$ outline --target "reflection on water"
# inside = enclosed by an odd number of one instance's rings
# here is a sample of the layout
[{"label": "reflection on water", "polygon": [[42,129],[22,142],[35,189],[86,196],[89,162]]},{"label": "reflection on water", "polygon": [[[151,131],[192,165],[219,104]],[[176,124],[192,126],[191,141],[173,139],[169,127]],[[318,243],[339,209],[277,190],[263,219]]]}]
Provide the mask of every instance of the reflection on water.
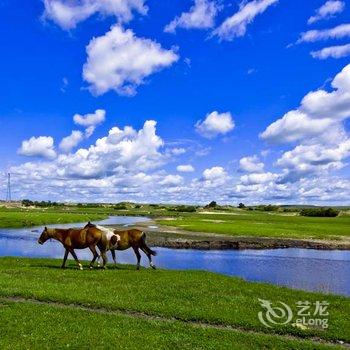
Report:
[{"label": "reflection on water", "polygon": [[[288,249],[264,250],[240,250],[210,251],[157,248],[158,254],[154,259],[157,266],[170,269],[198,269],[211,271],[232,276],[238,276],[251,281],[267,282],[299,289],[327,292],[346,295],[350,296],[350,251],[322,251],[293,248]],[[8,229],[0,229],[0,256],[46,257],[55,258],[62,258],[64,253],[63,247],[55,241],[48,241],[42,247],[36,243],[43,227],[34,228]],[[98,223],[102,224],[121,224],[128,225],[145,220],[145,218],[133,217],[112,217]],[[120,263],[136,264],[136,259],[132,250],[117,253],[117,258]],[[91,252],[87,250],[77,250],[78,258],[86,260],[91,260]],[[142,265],[148,266],[146,257],[142,256]],[[73,224],[66,224],[59,227],[71,227]],[[74,224],[77,228],[83,224]]]}]

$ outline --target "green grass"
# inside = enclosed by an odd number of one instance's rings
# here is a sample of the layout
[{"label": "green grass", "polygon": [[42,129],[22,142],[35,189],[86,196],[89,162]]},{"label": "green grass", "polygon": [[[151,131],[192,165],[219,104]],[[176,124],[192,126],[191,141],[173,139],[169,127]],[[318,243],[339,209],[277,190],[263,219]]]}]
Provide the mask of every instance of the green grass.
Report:
[{"label": "green grass", "polygon": [[10,209],[0,208],[0,228],[17,228],[22,227],[37,226],[45,224],[58,224],[74,222],[85,222],[89,220],[99,220],[104,218],[107,216],[99,213],[82,213],[68,212],[61,209]]},{"label": "green grass", "polygon": [[280,349],[329,349],[329,346],[318,346],[311,342],[277,338],[270,335],[252,335],[241,332],[195,327],[178,321],[168,322],[153,320],[148,320],[127,316],[102,314],[69,308],[64,309],[47,305],[37,305],[22,303],[0,302],[0,322],[1,332],[0,345],[1,349],[50,349],[54,348],[93,349],[100,348],[117,349],[233,349],[265,349],[269,348]]},{"label": "green grass", "polygon": [[289,215],[277,213],[238,210],[234,213],[220,214],[221,213],[203,214],[197,213],[189,215],[185,215],[167,220],[160,218],[156,221],[162,225],[172,226],[191,231],[215,233],[225,234],[233,236],[273,237],[286,238],[306,238],[329,239],[338,239],[341,237],[350,237],[350,215],[345,215],[333,218],[328,218],[304,217],[296,215]]},{"label": "green grass", "polygon": [[195,327],[176,321],[168,322],[153,320],[147,320],[129,316],[101,314],[68,308],[64,309],[46,305],[38,305],[8,302],[0,302],[0,324],[1,332],[0,349],[60,349],[64,348],[83,349],[152,349],[247,349],[329,349],[334,347],[319,346],[307,341],[299,341],[287,339],[280,339],[270,335],[254,335],[230,331]]},{"label": "green grass", "polygon": [[345,212],[338,217],[330,218],[305,217],[293,214],[285,214],[281,213],[232,209],[223,213],[216,211],[209,213],[181,213],[170,211],[165,208],[155,208],[145,205],[141,209],[131,208],[127,210],[115,210],[112,206],[106,207],[89,207],[67,206],[43,209],[24,209],[16,208],[8,209],[0,207],[0,227],[18,227],[62,223],[93,221],[99,220],[111,215],[149,216],[155,218],[158,224],[177,227],[185,230],[210,233],[218,233],[236,236],[295,238],[339,239],[350,236],[350,215]]},{"label": "green grass", "polygon": [[[134,270],[134,267],[121,265],[119,269],[77,271],[72,261],[68,270],[59,270],[61,260],[0,258],[0,297],[18,296],[40,300],[105,308],[109,310],[125,310],[144,313],[150,315],[176,319],[181,323],[169,325],[158,320],[159,324],[152,332],[151,325],[143,320],[146,337],[151,339],[150,344],[160,342],[158,348],[164,348],[159,340],[160,334],[158,329],[174,328],[174,334],[164,333],[164,342],[180,341],[183,337],[196,347],[211,348],[225,348],[226,343],[243,343],[242,348],[257,348],[267,340],[262,336],[255,337],[242,333],[232,334],[228,331],[204,330],[194,330],[188,325],[184,326],[184,321],[197,321],[243,328],[249,330],[266,333],[271,348],[298,348],[298,344],[281,344],[273,334],[292,335],[306,339],[316,336],[322,339],[334,341],[339,340],[350,342],[350,299],[345,297],[300,291],[264,284],[247,282],[243,280],[200,271]],[[288,304],[296,312],[296,301],[308,301],[312,302],[325,300],[329,302],[329,328],[325,330],[317,328],[302,330],[289,325],[268,329],[259,322],[257,315],[261,309],[258,298],[270,300],[273,302],[282,301]],[[35,342],[41,331],[45,333],[45,318],[38,312],[36,316],[43,326],[34,331],[32,341]],[[114,327],[123,329],[133,335],[133,326],[122,320],[123,316],[120,321],[116,321]],[[0,318],[6,324],[11,321],[11,312],[7,310],[8,316]],[[67,314],[67,324],[73,323],[74,317]],[[25,320],[17,320],[19,327],[25,327]],[[57,315],[57,322],[64,322],[64,316]],[[206,347],[202,340],[213,337]],[[82,311],[77,317],[77,321],[85,318]],[[84,331],[80,337],[87,341],[93,336],[84,337]],[[16,332],[8,329],[13,327],[6,326],[7,332]],[[92,322],[89,327],[93,328],[97,326]],[[36,313],[33,306],[33,318]],[[79,321],[83,327],[85,321]],[[57,313],[62,311],[50,310]]]}]

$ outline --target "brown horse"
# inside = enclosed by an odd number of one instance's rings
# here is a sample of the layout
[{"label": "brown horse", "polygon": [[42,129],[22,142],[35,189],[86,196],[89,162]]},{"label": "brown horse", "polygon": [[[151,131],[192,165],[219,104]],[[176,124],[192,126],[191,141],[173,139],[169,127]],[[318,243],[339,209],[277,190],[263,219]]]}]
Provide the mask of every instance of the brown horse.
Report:
[{"label": "brown horse", "polygon": [[38,244],[44,244],[47,240],[51,238],[56,240],[63,244],[65,250],[65,254],[61,268],[65,268],[66,261],[69,253],[71,254],[77,263],[79,269],[82,270],[83,268],[74,251],[74,249],[82,249],[89,248],[93,254],[93,258],[90,264],[90,268],[92,268],[94,264],[95,260],[99,258],[99,255],[96,250],[96,245],[100,249],[103,260],[103,267],[104,269],[107,262],[106,249],[106,244],[103,238],[103,234],[100,230],[95,227],[91,227],[82,229],[65,229],[49,228],[45,227],[41,235],[38,240]]},{"label": "brown horse", "polygon": [[140,249],[145,253],[149,260],[150,267],[156,270],[156,268],[152,261],[152,255],[156,256],[156,252],[148,247],[146,243],[146,235],[144,232],[137,229],[124,230],[124,231],[115,230],[92,224],[90,221],[84,228],[95,228],[99,229],[104,232],[108,231],[108,230],[113,232],[115,236],[119,236],[116,245],[109,244],[109,249],[112,255],[114,263],[116,264],[116,259],[115,250],[120,250],[122,251],[132,247],[134,251],[137,258],[137,270],[141,269],[140,268],[140,264],[141,256],[139,249]]}]

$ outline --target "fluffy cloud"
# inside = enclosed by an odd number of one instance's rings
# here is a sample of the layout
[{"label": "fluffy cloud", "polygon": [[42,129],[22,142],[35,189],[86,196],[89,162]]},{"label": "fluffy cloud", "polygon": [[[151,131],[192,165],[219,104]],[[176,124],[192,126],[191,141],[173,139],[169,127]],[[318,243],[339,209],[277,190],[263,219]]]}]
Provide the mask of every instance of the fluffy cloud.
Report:
[{"label": "fluffy cloud", "polygon": [[346,167],[345,161],[350,155],[350,139],[343,122],[350,117],[350,64],[341,71],[336,75],[331,84],[333,90],[329,92],[322,89],[308,93],[302,100],[300,107],[287,113],[280,119],[271,124],[260,136],[264,139],[273,142],[283,143],[298,141],[302,142],[291,150],[284,152],[275,165],[282,168],[282,172],[276,180],[276,184],[294,183],[299,182],[303,179],[318,176],[328,177],[330,172]]},{"label": "fluffy cloud", "polygon": [[227,173],[224,168],[219,166],[214,166],[216,167],[209,168],[204,170],[202,176],[203,174],[202,184],[198,185],[203,187],[204,188],[215,188],[215,187],[224,185],[225,183],[229,178],[229,177]]},{"label": "fluffy cloud", "polygon": [[312,57],[320,59],[335,58],[340,58],[348,56],[350,56],[350,44],[344,44],[346,45],[333,46],[324,48],[320,50],[311,52]]},{"label": "fluffy cloud", "polygon": [[197,132],[203,136],[207,138],[213,138],[221,134],[225,134],[233,130],[235,126],[232,116],[230,112],[222,113],[216,112],[218,111],[214,111],[206,115],[204,121],[199,120],[195,126]]},{"label": "fluffy cloud", "polygon": [[314,42],[322,40],[333,39],[338,39],[350,36],[350,24],[343,24],[336,27],[328,29],[320,30],[310,30],[306,32],[302,33],[300,38],[297,43],[304,42]]},{"label": "fluffy cloud", "polygon": [[322,89],[308,93],[303,99],[300,107],[287,113],[280,119],[270,125],[260,136],[267,141],[280,143],[300,140],[316,136],[329,131],[331,126],[335,125],[350,116],[350,65],[347,65],[341,72],[336,75],[332,82],[333,91],[328,92]]},{"label": "fluffy cloud", "polygon": [[281,143],[292,142],[314,136],[324,132],[332,125],[333,121],[330,119],[326,118],[318,120],[310,118],[304,113],[298,110],[294,110],[287,113],[280,119],[274,122],[266,128],[266,130],[260,134],[261,138],[268,141],[272,143]]},{"label": "fluffy cloud", "polygon": [[21,147],[18,151],[18,154],[26,156],[34,156],[52,159],[56,157],[56,153],[54,149],[54,141],[52,137],[46,136],[41,136],[37,137],[32,137],[28,140],[23,140]]},{"label": "fluffy cloud", "polygon": [[256,16],[264,12],[270,6],[278,2],[278,0],[254,0],[249,2],[243,1],[240,5],[239,11],[232,16],[228,18],[214,31],[214,35],[218,35],[221,40],[233,40],[234,38],[244,36],[246,32],[247,26],[254,20]]},{"label": "fluffy cloud", "polygon": [[99,13],[105,16],[115,16],[119,22],[129,22],[132,18],[132,12],[135,11],[144,15],[147,13],[147,8],[144,4],[144,0],[44,0],[45,10],[44,17],[52,20],[64,29],[70,29],[75,28],[78,23],[83,21],[95,14]]},{"label": "fluffy cloud", "polygon": [[176,186],[180,185],[183,181],[183,178],[179,175],[168,175],[159,183],[164,186],[168,186],[173,187],[171,186]]},{"label": "fluffy cloud", "polygon": [[199,29],[212,28],[214,25],[214,20],[218,10],[218,6],[214,1],[204,0],[195,0],[194,5],[190,8],[189,12],[184,12],[178,17],[177,17],[167,25],[164,29],[164,31],[170,33],[174,33],[177,27],[182,28],[188,29],[193,28]]},{"label": "fluffy cloud", "polygon": [[332,17],[337,14],[342,12],[343,11],[345,7],[345,3],[343,1],[335,0],[329,0],[319,8],[316,11],[315,15],[309,18],[308,20],[308,24],[312,24],[323,19],[327,19]]},{"label": "fluffy cloud", "polygon": [[178,165],[176,169],[177,169],[178,172],[183,172],[187,173],[188,172],[194,172],[194,167],[191,165]]},{"label": "fluffy cloud", "polygon": [[[156,135],[156,121],[146,121],[142,129],[138,131],[129,126],[124,127],[124,130],[114,126],[109,132],[107,136],[97,139],[96,143],[88,148],[81,148],[74,153],[59,155],[51,165],[50,173],[52,177],[57,176],[82,179],[101,178],[111,175],[137,171],[142,171],[155,168],[163,163],[163,155],[158,151],[163,144],[162,139]],[[53,142],[52,138],[47,138],[46,148],[52,149]],[[38,169],[41,167],[48,168],[46,164],[41,164],[37,163]],[[55,171],[51,170],[54,166]]]},{"label": "fluffy cloud", "polygon": [[81,131],[74,130],[69,136],[63,138],[60,143],[59,146],[60,149],[64,152],[69,152],[79,144],[83,139],[83,135]]},{"label": "fluffy cloud", "polygon": [[317,144],[305,145],[298,145],[293,150],[285,152],[280,159],[277,160],[276,165],[284,168],[285,171],[280,180],[281,183],[286,182],[293,182],[298,180],[302,177],[308,176],[342,168],[344,165],[342,161],[350,156],[350,138],[341,142],[339,145],[333,146]]},{"label": "fluffy cloud", "polygon": [[263,164],[255,154],[254,156],[246,157],[241,158],[239,162],[240,170],[245,172],[254,173],[259,173],[263,171],[264,167],[264,162]]},{"label": "fluffy cloud", "polygon": [[153,73],[171,65],[178,60],[178,55],[172,50],[163,49],[160,44],[149,39],[136,37],[132,30],[126,30],[116,25],[111,27],[111,30],[101,37],[93,38],[87,46],[87,61],[84,65],[83,70],[83,78],[90,84],[89,89],[94,95],[100,95],[105,93],[111,89],[122,95],[135,95],[137,86],[143,84],[145,78]]},{"label": "fluffy cloud", "polygon": [[278,176],[279,175],[268,172],[266,173],[254,173],[241,176],[240,180],[243,185],[250,185],[261,184],[273,181],[278,177]]},{"label": "fluffy cloud", "polygon": [[92,113],[84,115],[76,114],[73,117],[74,123],[78,125],[84,126],[86,129],[85,133],[86,137],[90,137],[93,133],[97,125],[98,125],[104,122],[106,113],[105,110],[99,109]]}]

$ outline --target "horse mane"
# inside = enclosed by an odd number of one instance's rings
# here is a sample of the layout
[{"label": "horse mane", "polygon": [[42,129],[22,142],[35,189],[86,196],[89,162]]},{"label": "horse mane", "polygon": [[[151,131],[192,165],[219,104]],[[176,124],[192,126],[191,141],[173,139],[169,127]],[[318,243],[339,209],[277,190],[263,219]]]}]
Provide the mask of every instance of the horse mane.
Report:
[{"label": "horse mane", "polygon": [[97,226],[97,225],[90,222],[90,221],[85,225],[84,229],[93,227],[96,228]]}]

